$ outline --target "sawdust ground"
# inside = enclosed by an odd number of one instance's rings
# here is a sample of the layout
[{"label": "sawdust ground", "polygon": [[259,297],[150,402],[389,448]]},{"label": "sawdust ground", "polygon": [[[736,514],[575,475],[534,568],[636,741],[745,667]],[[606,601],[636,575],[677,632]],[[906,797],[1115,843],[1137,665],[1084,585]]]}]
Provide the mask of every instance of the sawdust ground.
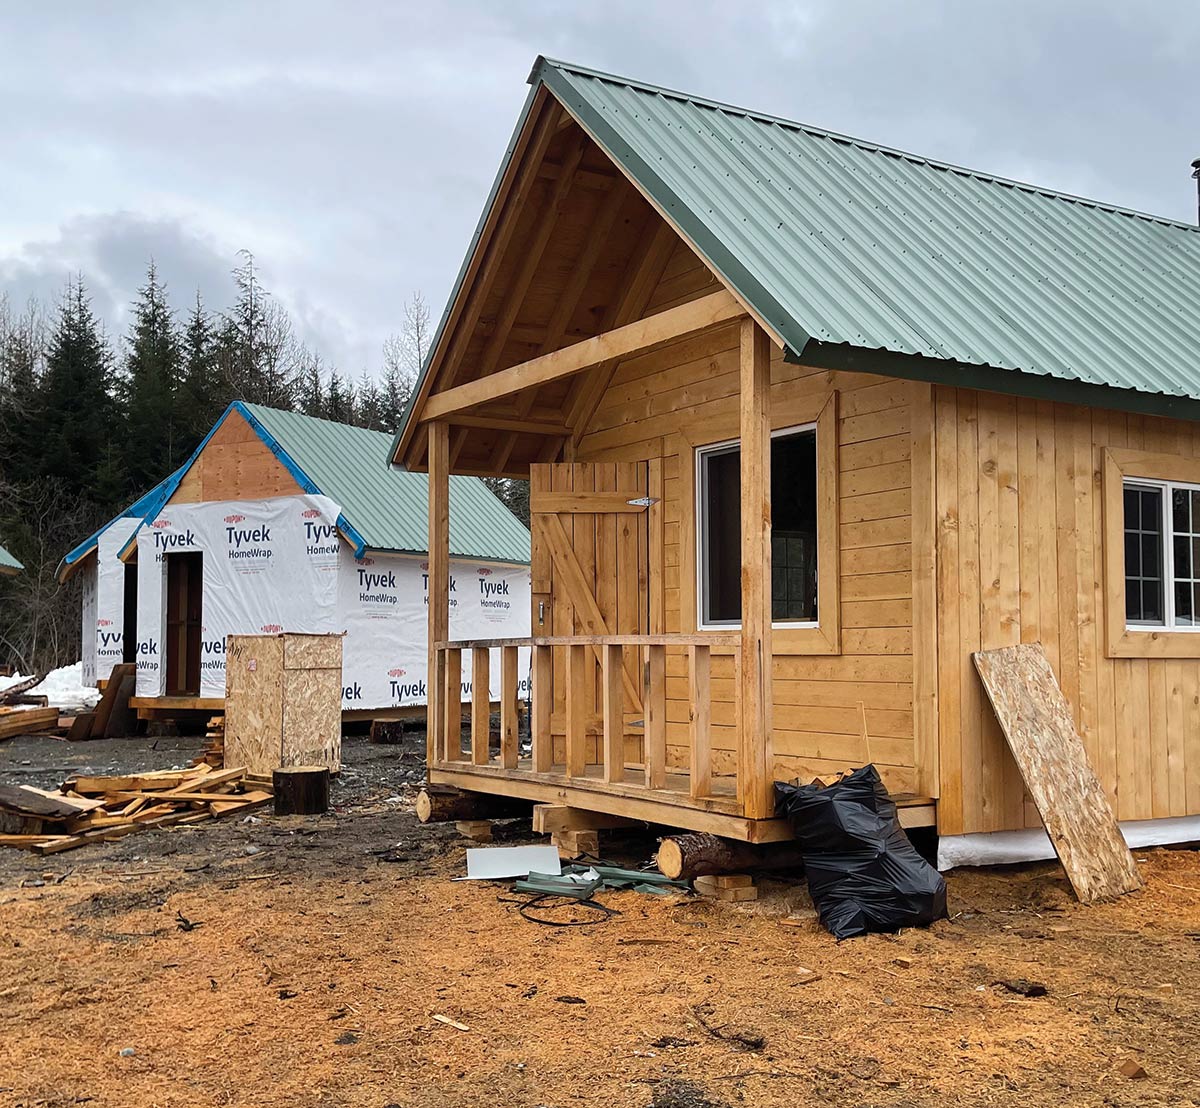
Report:
[{"label": "sawdust ground", "polygon": [[[951,919],[924,930],[837,943],[810,923],[783,922],[806,898],[797,885],[766,881],[757,904],[731,905],[621,893],[602,897],[619,914],[591,926],[548,929],[522,919],[504,886],[450,882],[463,871],[463,844],[449,828],[419,828],[405,804],[368,788],[325,817],[164,830],[45,859],[7,851],[0,860],[0,1105],[319,1107],[326,1108],[604,1105],[671,1108],[777,1105],[1180,1105],[1200,1098],[1196,1032],[1200,1013],[1200,855],[1182,850],[1139,853],[1148,888],[1115,904],[1083,908],[1073,902],[1057,865],[950,874]],[[1049,995],[1025,999],[994,983],[1017,977],[1041,982]],[[649,838],[611,842],[612,851],[632,860],[654,846]],[[1134,1055],[1148,1077],[1130,1081],[1116,1067]],[[513,841],[533,841],[519,822],[505,831]],[[765,1040],[759,1050],[744,1050],[737,1037]],[[432,1018],[437,1014],[470,1027],[464,1032]]]}]

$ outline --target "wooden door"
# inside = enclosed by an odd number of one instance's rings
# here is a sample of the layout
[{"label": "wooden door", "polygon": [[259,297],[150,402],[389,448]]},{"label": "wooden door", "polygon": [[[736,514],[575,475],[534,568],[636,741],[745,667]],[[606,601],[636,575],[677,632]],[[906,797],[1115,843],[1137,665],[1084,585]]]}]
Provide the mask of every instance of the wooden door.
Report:
[{"label": "wooden door", "polygon": [[123,589],[123,644],[122,662],[126,664],[136,663],[137,625],[137,602],[138,566],[136,561],[124,566]]},{"label": "wooden door", "polygon": [[200,696],[200,663],[202,628],[202,554],[198,552],[167,554],[167,629],[165,653],[166,673],[166,695],[171,696]]},{"label": "wooden door", "polygon": [[[647,634],[653,625],[651,607],[651,516],[660,514],[660,498],[651,497],[651,466],[645,462],[538,464],[531,466],[532,626],[534,636]],[[640,758],[641,664],[637,649],[626,649],[624,686],[627,723],[626,757],[635,764]],[[586,751],[589,765],[600,762],[600,714],[598,650],[587,654],[585,685],[591,707]],[[555,651],[553,731],[556,736],[564,734],[565,681],[563,652]]]}]

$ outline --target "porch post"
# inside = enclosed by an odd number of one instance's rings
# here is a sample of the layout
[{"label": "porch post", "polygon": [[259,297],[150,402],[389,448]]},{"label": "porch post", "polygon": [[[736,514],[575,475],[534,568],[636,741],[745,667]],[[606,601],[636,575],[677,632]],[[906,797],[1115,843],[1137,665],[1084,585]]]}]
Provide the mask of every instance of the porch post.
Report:
[{"label": "porch post", "polygon": [[429,467],[428,490],[428,607],[427,727],[427,770],[438,760],[438,743],[443,729],[445,688],[443,677],[445,655],[435,651],[435,643],[448,641],[449,561],[449,428],[445,422],[433,422],[428,425],[428,449]]},{"label": "porch post", "polygon": [[742,320],[740,340],[741,603],[741,651],[738,719],[739,767],[739,791],[746,818],[770,818],[775,812],[772,747],[772,655],[771,584],[770,341],[765,331],[750,317]]}]

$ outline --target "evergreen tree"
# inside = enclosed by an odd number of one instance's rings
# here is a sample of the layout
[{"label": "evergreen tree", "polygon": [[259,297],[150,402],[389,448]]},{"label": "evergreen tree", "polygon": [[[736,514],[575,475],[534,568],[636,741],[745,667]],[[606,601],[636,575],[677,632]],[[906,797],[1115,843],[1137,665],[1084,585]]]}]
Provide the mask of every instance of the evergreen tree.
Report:
[{"label": "evergreen tree", "polygon": [[91,307],[81,276],[67,285],[49,338],[44,378],[30,407],[29,418],[34,444],[33,471],[43,478],[55,478],[68,495],[109,509],[118,506],[120,495],[112,478],[115,404],[111,394],[112,354]]},{"label": "evergreen tree", "polygon": [[357,400],[355,414],[355,422],[360,426],[376,431],[385,430],[381,389],[365,370],[361,375],[356,390]]},{"label": "evergreen tree", "polygon": [[252,254],[244,250],[239,252],[243,262],[232,271],[238,291],[237,298],[221,329],[219,347],[222,373],[234,397],[283,409],[293,409],[300,391],[303,351],[293,334],[289,317],[284,309],[272,300],[260,283]]},{"label": "evergreen tree", "polygon": [[127,428],[124,462],[124,482],[129,495],[136,497],[174,470],[180,462],[183,448],[178,405],[182,357],[178,333],[166,296],[165,287],[159,282],[155,264],[151,259],[145,285],[141,287],[133,307],[133,323],[127,339],[126,379],[124,385]]},{"label": "evergreen tree", "polygon": [[353,422],[354,410],[354,395],[353,386],[343,378],[337,371],[333,370],[330,375],[324,409],[324,417],[337,422],[348,423]]},{"label": "evergreen tree", "polygon": [[211,318],[205,309],[198,290],[194,306],[188,317],[182,340],[182,379],[180,383],[178,409],[184,443],[184,454],[190,453],[201,440],[229,403],[229,390],[223,384],[217,365],[217,340]]},{"label": "evergreen tree", "polygon": [[300,380],[298,401],[300,410],[305,414],[316,417],[323,417],[326,409],[326,399],[321,371],[321,360],[319,355],[311,354],[306,359]]}]

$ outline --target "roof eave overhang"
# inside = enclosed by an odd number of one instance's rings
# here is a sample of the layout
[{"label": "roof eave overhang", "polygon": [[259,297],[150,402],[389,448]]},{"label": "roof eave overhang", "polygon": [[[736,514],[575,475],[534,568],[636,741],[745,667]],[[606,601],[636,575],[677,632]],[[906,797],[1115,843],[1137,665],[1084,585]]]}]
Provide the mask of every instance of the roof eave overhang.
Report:
[{"label": "roof eave overhang", "polygon": [[1034,373],[883,350],[811,341],[800,347],[784,346],[785,361],[818,368],[869,373],[1023,397],[1145,415],[1200,421],[1200,399],[1140,391]]}]

